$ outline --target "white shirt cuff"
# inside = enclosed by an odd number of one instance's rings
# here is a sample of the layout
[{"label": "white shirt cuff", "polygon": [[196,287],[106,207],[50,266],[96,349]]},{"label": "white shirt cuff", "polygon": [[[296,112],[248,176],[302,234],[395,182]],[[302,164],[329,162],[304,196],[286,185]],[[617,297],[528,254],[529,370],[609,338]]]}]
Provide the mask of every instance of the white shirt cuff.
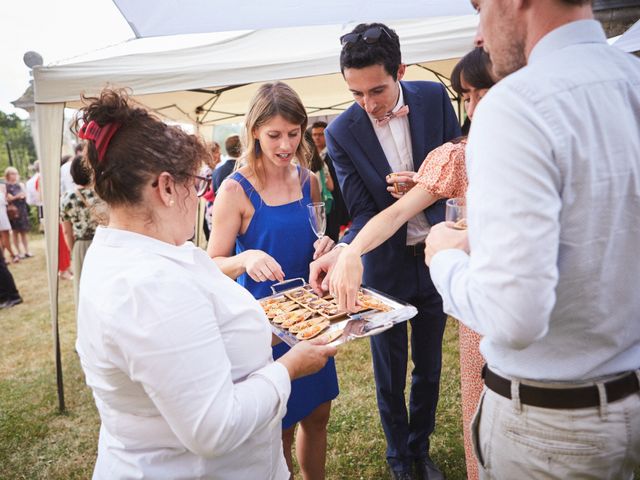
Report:
[{"label": "white shirt cuff", "polygon": [[453,265],[459,262],[466,262],[468,258],[468,254],[464,251],[459,249],[446,249],[438,252],[432,257],[429,268],[431,277],[435,286],[442,295],[441,289],[449,276]]},{"label": "white shirt cuff", "polygon": [[250,376],[259,376],[265,378],[266,381],[274,387],[279,399],[279,405],[277,409],[278,414],[277,418],[279,422],[285,414],[287,402],[291,392],[291,380],[287,369],[282,363],[274,361],[270,364],[251,374]]}]

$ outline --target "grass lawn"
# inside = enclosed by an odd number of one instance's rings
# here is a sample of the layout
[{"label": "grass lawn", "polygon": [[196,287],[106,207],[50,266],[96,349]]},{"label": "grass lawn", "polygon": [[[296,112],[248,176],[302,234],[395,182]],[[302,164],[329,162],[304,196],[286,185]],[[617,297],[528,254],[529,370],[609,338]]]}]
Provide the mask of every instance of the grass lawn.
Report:
[{"label": "grass lawn", "polygon": [[[37,256],[10,267],[25,303],[8,310],[0,310],[1,333],[0,342],[0,479],[86,479],[91,477],[96,454],[99,420],[90,390],[86,387],[74,346],[76,332],[75,325],[72,282],[60,281],[60,333],[67,413],[58,414],[51,328],[49,318],[49,302],[45,269],[44,244],[42,236],[36,234],[32,239],[32,250]],[[334,403],[329,428],[329,443],[327,459],[327,479],[388,479],[384,456],[385,442],[377,411],[370,353],[367,341],[355,341],[342,347],[336,360],[342,393]],[[437,414],[437,428],[432,438],[431,456],[450,480],[465,479],[464,453],[462,442],[457,341],[457,324],[449,322],[445,335],[440,402]]]}]

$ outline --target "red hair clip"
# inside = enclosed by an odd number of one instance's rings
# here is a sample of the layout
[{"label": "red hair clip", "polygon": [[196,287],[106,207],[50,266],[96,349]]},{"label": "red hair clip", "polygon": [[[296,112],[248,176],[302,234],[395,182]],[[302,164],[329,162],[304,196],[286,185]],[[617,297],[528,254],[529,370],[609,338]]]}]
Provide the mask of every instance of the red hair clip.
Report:
[{"label": "red hair clip", "polygon": [[112,137],[122,125],[119,123],[109,123],[101,127],[93,120],[87,124],[84,124],[80,129],[78,133],[78,138],[94,141],[95,147],[98,153],[98,161],[102,161]]}]

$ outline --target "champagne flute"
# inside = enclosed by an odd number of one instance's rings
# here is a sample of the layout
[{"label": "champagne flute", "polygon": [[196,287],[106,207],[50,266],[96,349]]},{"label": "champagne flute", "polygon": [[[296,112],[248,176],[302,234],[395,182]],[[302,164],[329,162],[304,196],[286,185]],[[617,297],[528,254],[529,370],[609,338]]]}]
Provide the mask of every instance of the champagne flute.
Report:
[{"label": "champagne flute", "polygon": [[318,239],[323,238],[325,233],[326,227],[326,211],[324,202],[314,202],[307,205],[309,220],[311,227]]},{"label": "champagne flute", "polygon": [[448,227],[461,230],[467,229],[466,200],[467,199],[460,197],[462,198],[454,198],[446,200],[446,205],[445,222]]}]

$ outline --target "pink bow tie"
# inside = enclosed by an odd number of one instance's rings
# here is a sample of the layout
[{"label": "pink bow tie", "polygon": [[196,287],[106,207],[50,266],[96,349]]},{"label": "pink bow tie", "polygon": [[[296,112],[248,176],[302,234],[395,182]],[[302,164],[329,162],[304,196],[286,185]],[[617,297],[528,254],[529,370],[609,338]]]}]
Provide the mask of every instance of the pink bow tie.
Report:
[{"label": "pink bow tie", "polygon": [[381,119],[376,119],[376,124],[381,127],[387,125],[389,121],[395,118],[398,118],[406,116],[409,114],[409,109],[408,105],[404,105],[395,112],[389,112]]}]

